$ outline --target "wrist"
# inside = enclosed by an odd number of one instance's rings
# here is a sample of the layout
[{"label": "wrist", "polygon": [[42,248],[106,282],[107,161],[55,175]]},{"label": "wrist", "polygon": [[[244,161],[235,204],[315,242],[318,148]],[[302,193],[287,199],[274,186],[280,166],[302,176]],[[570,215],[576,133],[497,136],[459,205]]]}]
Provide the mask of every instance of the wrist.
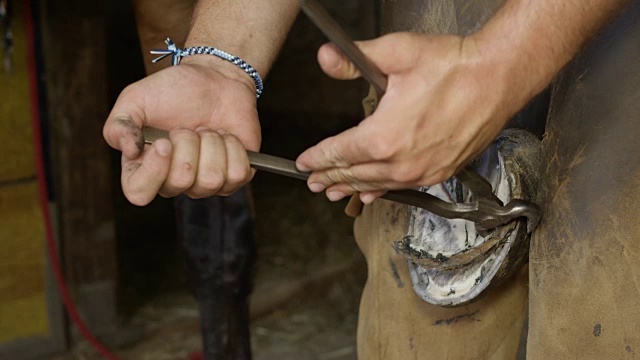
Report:
[{"label": "wrist", "polygon": [[489,67],[493,67],[501,80],[508,86],[511,96],[521,95],[526,102],[539,93],[544,90],[571,57],[557,35],[561,26],[555,21],[549,22],[550,17],[535,15],[536,10],[528,7],[537,6],[538,2],[512,1],[506,3],[494,17],[477,32],[469,36],[476,45],[482,60]]},{"label": "wrist", "polygon": [[266,62],[264,56],[268,51],[262,48],[264,44],[256,41],[256,36],[249,34],[244,31],[238,31],[234,26],[228,27],[213,27],[207,22],[203,22],[196,18],[187,38],[185,43],[185,47],[202,47],[207,46],[219,49],[241,58],[257,70],[261,77],[266,77],[270,62]]},{"label": "wrist", "polygon": [[[250,77],[255,87],[257,99],[261,97],[263,90],[263,81],[258,71],[251,65],[241,58],[224,50],[211,46],[192,46],[181,49],[176,47],[169,38],[167,40],[168,50],[165,51],[161,50],[155,51],[152,53],[163,55],[154,61],[157,61],[171,54],[173,65],[178,65],[182,58],[200,55],[209,55],[226,61],[232,64]],[[238,72],[230,74],[237,76]],[[212,64],[208,60],[205,64]]]},{"label": "wrist", "polygon": [[[227,52],[243,59],[253,66],[252,60],[255,60],[244,41],[237,36],[228,36],[225,34],[212,34],[204,33],[203,30],[198,30],[198,27],[190,30],[191,31],[185,42],[185,48],[192,47],[204,47],[206,46],[216,48]],[[192,57],[201,57],[195,55]]]},{"label": "wrist", "polygon": [[182,58],[180,65],[194,66],[204,68],[209,71],[213,71],[228,79],[241,84],[255,96],[256,92],[256,87],[251,77],[236,65],[228,61],[211,55],[200,54],[198,55],[193,55]]},{"label": "wrist", "polygon": [[193,14],[191,25],[185,46],[189,47],[198,46],[211,46],[225,51],[242,59],[252,66],[260,75],[264,79],[276,57],[289,29],[293,23],[299,8],[298,0],[236,0],[232,1],[212,0],[197,1]]},{"label": "wrist", "polygon": [[482,30],[469,36],[464,39],[463,46],[464,55],[476,74],[484,79],[484,84],[491,84],[490,92],[494,94],[493,98],[500,102],[500,106],[506,113],[514,114],[527,104],[531,99],[545,88],[551,80],[553,76],[547,65],[534,59],[517,45],[513,46],[497,35]]}]

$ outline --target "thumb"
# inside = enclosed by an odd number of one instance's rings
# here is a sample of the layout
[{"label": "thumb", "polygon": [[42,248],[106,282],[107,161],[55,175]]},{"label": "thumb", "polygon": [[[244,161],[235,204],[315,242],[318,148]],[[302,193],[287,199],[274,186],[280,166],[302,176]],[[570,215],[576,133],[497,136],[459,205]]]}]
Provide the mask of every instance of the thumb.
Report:
[{"label": "thumb", "polygon": [[368,120],[365,120],[357,126],[349,129],[335,136],[325,139],[316,145],[308,149],[301,154],[296,161],[297,168],[302,171],[316,171],[334,168],[342,168],[349,167],[354,164],[364,163],[374,160],[371,153],[369,144],[362,139],[368,139],[372,137],[371,128],[367,123]]},{"label": "thumb", "polygon": [[113,148],[121,151],[126,158],[133,159],[141,155],[144,148],[144,137],[142,131],[142,127],[144,123],[144,112],[139,104],[142,100],[132,92],[125,89],[121,94],[115,104],[103,128],[103,136],[106,142]]},{"label": "thumb", "polygon": [[[416,36],[415,34],[405,33],[393,33],[372,40],[355,42],[362,52],[384,73],[388,75],[401,71],[409,67],[412,59],[410,55],[412,47],[411,44]],[[362,75],[353,62],[333,43],[328,43],[320,47],[317,55],[317,59],[322,70],[328,75],[336,79],[347,80],[358,78]]]}]

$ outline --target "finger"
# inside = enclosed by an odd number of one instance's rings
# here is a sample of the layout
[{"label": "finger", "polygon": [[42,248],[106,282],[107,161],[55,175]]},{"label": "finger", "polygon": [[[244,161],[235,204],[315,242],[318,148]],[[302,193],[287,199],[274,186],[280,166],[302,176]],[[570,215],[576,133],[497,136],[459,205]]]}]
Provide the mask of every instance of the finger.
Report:
[{"label": "finger", "polygon": [[[317,192],[319,186],[326,187],[326,195],[329,200],[333,201],[337,201],[354,194],[361,193],[360,197],[364,204],[368,204],[377,198],[383,195],[390,189],[399,189],[406,188],[406,185],[390,180],[388,175],[390,166],[386,164],[367,164],[353,167],[354,171],[346,169],[332,169],[330,171],[336,174],[345,170],[350,174],[346,175],[334,175],[348,180],[348,182],[332,182],[328,185],[319,185],[319,182],[313,183],[316,187],[315,189],[309,186],[314,192]],[[359,176],[370,179],[376,179],[375,181],[369,180],[360,180]]]},{"label": "finger", "polygon": [[134,159],[142,154],[144,147],[144,138],[141,130],[145,120],[143,108],[143,99],[140,98],[134,88],[130,86],[123,91],[116,102],[103,128],[103,136],[106,142],[113,148],[121,151],[128,159]]},{"label": "finger", "polygon": [[153,145],[149,146],[142,158],[134,160],[129,159],[123,155],[122,158],[122,169],[121,180],[123,191],[127,199],[133,204],[139,206],[143,206],[149,204],[154,198],[165,181],[171,165],[171,160],[172,146],[171,142],[165,139],[159,139]]},{"label": "finger", "polygon": [[193,198],[200,198],[210,196],[218,193],[223,186],[226,180],[226,174],[227,158],[225,142],[220,134],[210,129],[201,129],[196,131],[200,137],[200,152],[198,169],[195,182],[193,186],[186,194]]},{"label": "finger", "polygon": [[226,180],[225,184],[218,194],[229,195],[251,180],[253,173],[250,168],[248,156],[246,150],[238,138],[231,134],[222,135],[225,144],[227,157],[226,176]]},{"label": "finger", "polygon": [[320,192],[326,189],[326,193],[328,198],[333,201],[339,200],[346,196],[352,195],[356,193],[361,193],[361,200],[366,203],[369,203],[381,196],[389,189],[402,189],[413,187],[413,185],[395,180],[390,174],[394,173],[394,168],[392,164],[379,162],[355,165],[349,168],[336,168],[312,174],[309,179],[309,188],[314,192]]},{"label": "finger", "polygon": [[360,200],[365,204],[370,204],[375,200],[385,195],[388,192],[385,190],[380,190],[376,191],[371,191],[360,193]]},{"label": "finger", "polygon": [[396,183],[383,184],[361,183],[355,183],[353,184],[337,184],[328,188],[326,191],[327,198],[332,201],[337,201],[360,192],[360,198],[363,203],[369,204],[386,193],[391,188],[403,188]]},{"label": "finger", "polygon": [[328,188],[326,191],[327,198],[331,201],[338,201],[343,199],[347,197],[361,192],[357,188],[365,189],[376,188],[377,190],[364,191],[365,193],[376,192],[374,193],[381,192],[385,193],[387,190],[380,190],[379,187],[383,185],[363,184],[357,183],[359,184],[337,184]]},{"label": "finger", "polygon": [[[369,59],[385,74],[391,74],[410,68],[409,64],[413,61],[416,51],[411,51],[412,46],[419,35],[407,33],[394,33],[377,38],[373,40],[356,42],[356,44]],[[320,47],[318,52],[317,59],[323,71],[328,75],[334,78],[345,80],[354,79],[360,76],[360,72],[357,68],[341,50],[335,44],[329,43]]]},{"label": "finger", "polygon": [[170,171],[160,192],[162,196],[171,197],[179,195],[192,187],[195,181],[199,161],[200,147],[200,140],[196,132],[188,129],[181,128],[177,128],[169,131],[169,137],[174,147]]},{"label": "finger", "polygon": [[[358,193],[365,193],[372,192],[385,191],[390,190],[387,188],[387,184],[378,183],[357,183],[347,184],[341,183],[343,184],[336,184],[330,187],[326,191],[327,195],[333,192],[339,192],[345,196],[349,196]],[[388,184],[390,186],[396,187],[396,184]]]},{"label": "finger", "polygon": [[367,140],[372,138],[373,132],[367,124],[368,119],[357,126],[347,130],[335,136],[326,139],[302,153],[296,161],[297,168],[302,171],[318,171],[338,167],[344,168],[354,164],[364,163],[375,160],[370,151],[371,147]]},{"label": "finger", "polygon": [[314,192],[326,191],[327,192],[338,191],[342,193],[346,196],[358,192],[362,193],[386,190],[396,190],[412,188],[416,188],[422,186],[431,186],[442,182],[448,179],[452,176],[445,170],[440,170],[433,173],[426,173],[418,179],[408,178],[403,175],[403,171],[398,169],[397,165],[390,163],[370,163],[353,166],[347,169],[331,169],[327,171],[312,174],[309,179],[309,188]]},{"label": "finger", "polygon": [[[316,192],[320,192],[336,184],[346,184],[369,183],[373,186],[379,185],[383,182],[389,182],[392,169],[389,164],[380,162],[359,164],[343,168],[333,168],[326,170],[315,172],[311,174],[308,180],[308,185],[311,191]],[[383,188],[381,186],[377,188]]]},{"label": "finger", "polygon": [[[371,177],[369,181],[360,180],[348,183],[346,182],[335,183],[327,186],[326,192],[329,199],[335,201],[347,196],[357,193],[361,193],[361,200],[365,203],[369,203],[383,195],[390,190],[395,190],[415,188],[423,186],[432,186],[443,182],[451,177],[446,170],[438,171],[423,178],[417,181],[400,181],[402,177],[394,179],[390,174],[399,172],[390,164],[370,164],[366,166],[373,168],[359,173],[358,169],[350,175],[349,178],[358,178],[359,175],[366,179],[366,172],[382,175]],[[362,165],[363,169],[366,165]]]}]

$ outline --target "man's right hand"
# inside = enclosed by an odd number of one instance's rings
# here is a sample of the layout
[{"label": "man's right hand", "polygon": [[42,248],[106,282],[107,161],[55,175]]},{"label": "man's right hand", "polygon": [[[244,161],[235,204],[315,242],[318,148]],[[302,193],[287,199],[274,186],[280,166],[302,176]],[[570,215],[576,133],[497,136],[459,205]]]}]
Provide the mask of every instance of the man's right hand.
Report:
[{"label": "man's right hand", "polygon": [[[122,152],[122,172],[121,181],[124,194],[131,203],[142,206],[151,202],[157,194],[170,198],[183,193],[194,198],[230,194],[252,179],[253,172],[250,168],[246,150],[258,151],[260,146],[260,128],[257,114],[255,88],[250,78],[234,65],[212,57],[196,56],[183,60],[179,66],[167,68],[129,86],[122,91],[104,126],[103,135],[109,145]],[[144,145],[142,126],[150,126],[169,131],[169,139],[157,139],[153,145]]]}]

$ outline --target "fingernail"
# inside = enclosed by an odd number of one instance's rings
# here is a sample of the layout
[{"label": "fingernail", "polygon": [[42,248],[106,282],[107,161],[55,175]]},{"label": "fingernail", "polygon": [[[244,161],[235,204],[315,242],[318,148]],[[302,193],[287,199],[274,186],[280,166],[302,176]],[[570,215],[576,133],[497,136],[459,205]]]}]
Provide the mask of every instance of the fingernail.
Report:
[{"label": "fingernail", "polygon": [[318,193],[324,190],[325,190],[326,187],[323,185],[319,183],[312,183],[308,185],[310,190],[315,193]]},{"label": "fingernail", "polygon": [[346,196],[344,193],[338,191],[335,191],[327,193],[327,196],[330,201],[338,201],[342,199]]},{"label": "fingernail", "polygon": [[164,157],[168,156],[171,152],[171,145],[169,141],[163,140],[159,140],[155,142],[156,152],[157,150],[158,154]]},{"label": "fingernail", "polygon": [[296,163],[296,167],[299,171],[306,172],[310,172],[311,170],[311,169],[302,164]]},{"label": "fingernail", "polygon": [[370,204],[376,199],[374,195],[370,194],[366,193],[368,194],[361,194],[360,198],[363,203],[368,205],[369,204]]}]

